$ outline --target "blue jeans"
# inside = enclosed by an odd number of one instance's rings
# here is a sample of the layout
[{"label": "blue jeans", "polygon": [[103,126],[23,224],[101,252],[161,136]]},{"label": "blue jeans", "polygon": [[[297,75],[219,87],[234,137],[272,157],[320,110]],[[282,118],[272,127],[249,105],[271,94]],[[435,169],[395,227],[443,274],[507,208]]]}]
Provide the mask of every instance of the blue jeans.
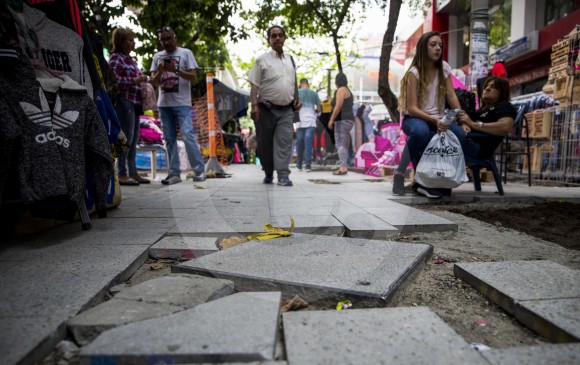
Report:
[{"label": "blue jeans", "polygon": [[197,137],[192,124],[192,108],[189,106],[181,106],[177,107],[159,107],[160,116],[169,162],[169,172],[168,176],[180,176],[180,164],[177,143],[177,134],[176,123],[179,124],[181,138],[184,142],[188,158],[191,166],[196,173],[204,172],[205,168],[199,146],[197,143]]},{"label": "blue jeans", "polygon": [[[413,163],[415,169],[425,149],[430,141],[437,131],[437,127],[431,123],[429,123],[419,118],[405,116],[402,125],[403,132],[407,135],[406,145],[401,158],[397,171],[404,173],[410,161]],[[477,146],[472,143],[468,143],[465,132],[457,123],[452,123],[448,129],[456,135],[463,149],[464,155],[469,156],[473,156],[477,154]]]},{"label": "blue jeans", "polygon": [[115,109],[123,132],[127,138],[128,150],[122,152],[117,161],[118,171],[118,176],[122,177],[131,176],[137,176],[138,174],[136,166],[136,148],[139,138],[139,115],[141,112],[141,106],[133,103],[119,96],[117,98]]},{"label": "blue jeans", "polygon": [[314,127],[309,127],[305,128],[298,128],[296,131],[297,142],[296,140],[297,159],[296,166],[301,169],[303,160],[307,169],[311,168],[312,157],[313,141],[316,128]]}]

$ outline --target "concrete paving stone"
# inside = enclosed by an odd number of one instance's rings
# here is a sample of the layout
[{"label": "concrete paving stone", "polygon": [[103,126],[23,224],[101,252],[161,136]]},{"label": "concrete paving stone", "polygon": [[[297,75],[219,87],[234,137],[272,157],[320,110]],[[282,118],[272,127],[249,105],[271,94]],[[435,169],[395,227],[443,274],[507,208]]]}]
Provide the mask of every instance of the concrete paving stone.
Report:
[{"label": "concrete paving stone", "polygon": [[350,215],[343,215],[336,218],[346,227],[345,232],[347,237],[355,238],[376,239],[383,240],[399,236],[399,230],[395,227],[376,217],[367,215],[352,214]]},{"label": "concrete paving stone", "polygon": [[125,324],[137,322],[160,317],[182,311],[182,307],[174,305],[162,303],[155,303],[132,301],[121,299],[113,298],[99,305],[81,313],[68,321],[68,330],[72,335],[76,343],[82,346],[88,345],[99,335],[108,330]]},{"label": "concrete paving stone", "polygon": [[167,363],[208,362],[212,363],[239,361],[243,362],[273,360],[277,341],[280,309],[280,292],[270,292],[268,293],[238,293],[167,316],[124,325],[104,332],[91,343],[80,350],[80,365],[112,364],[123,365],[150,364],[163,361]]},{"label": "concrete paving stone", "polygon": [[118,218],[122,217],[131,218],[174,218],[189,217],[195,213],[196,208],[192,209],[172,209],[150,208],[123,209],[121,207],[118,209],[113,210],[108,213],[108,218]]},{"label": "concrete paving stone", "polygon": [[398,364],[406,365],[419,364],[488,364],[464,339],[427,307],[402,308],[356,309],[337,311],[310,311],[288,312],[283,314],[283,325],[287,359],[290,364],[355,364],[359,365]]},{"label": "concrete paving stone", "polygon": [[[548,299],[580,298],[580,271],[570,269],[562,265],[546,260],[537,260],[533,261],[511,261],[464,263],[455,263],[454,272],[456,276],[460,277],[474,287],[479,289],[483,294],[488,296],[492,294],[508,296],[512,301]],[[513,313],[513,309],[508,312]]]},{"label": "concrete paving stone", "polygon": [[[292,216],[295,223],[294,233],[302,233],[314,235],[341,236],[344,232],[344,225],[335,218],[329,215],[325,216],[296,215]],[[274,226],[286,229],[290,229],[291,223],[289,215],[281,215],[276,217],[272,217],[270,221]],[[257,232],[263,232],[263,224],[267,223],[265,221]]]},{"label": "concrete paving stone", "polygon": [[532,329],[554,342],[578,341],[580,337],[578,329],[580,306],[580,272],[547,260],[537,261],[513,261],[478,263],[457,263],[454,267],[454,275],[462,279],[502,308]]},{"label": "concrete paving stone", "polygon": [[248,234],[262,231],[264,223],[257,220],[253,217],[249,215],[245,217],[225,217],[217,214],[215,215],[207,215],[203,217],[203,222],[199,219],[189,218],[182,219],[177,221],[176,226],[168,231],[168,235],[187,235],[204,236],[208,235],[214,237],[214,236],[219,238],[228,237],[235,234]]},{"label": "concrete paving stone", "polygon": [[169,276],[152,279],[121,291],[112,299],[87,310],[72,318],[68,323],[68,327],[76,342],[82,345],[88,344],[104,331],[125,324],[163,316],[194,307],[200,304],[232,294],[234,289],[232,282],[193,275]]},{"label": "concrete paving stone", "polygon": [[96,300],[102,300],[108,287],[113,284],[127,280],[147,259],[147,246],[130,245],[102,247],[69,243],[64,243],[45,249],[51,251],[33,256],[24,264],[8,269],[0,266],[0,272],[3,282],[0,288],[0,312],[4,315],[34,316],[55,315],[64,321],[89,306]]},{"label": "concrete paving stone", "polygon": [[172,275],[152,279],[126,289],[117,294],[114,298],[142,302],[166,304],[171,304],[184,308],[188,308],[232,294],[234,290],[234,283],[228,280],[217,279],[196,275]]},{"label": "concrete paving stone", "polygon": [[[91,231],[98,231],[115,232],[121,230],[141,230],[145,229],[161,231],[162,232],[166,231],[175,225],[176,219],[172,217],[166,218],[134,218],[116,217],[112,219],[91,219],[92,228]],[[76,231],[80,231],[79,225],[76,227],[68,226],[61,230],[65,232]]]},{"label": "concrete paving stone", "polygon": [[[255,361],[250,362],[236,362],[220,363],[220,365],[287,365],[286,361]],[[215,363],[204,363],[202,364],[194,364],[197,365],[215,365]],[[193,364],[179,364],[182,365],[195,365]]]},{"label": "concrete paving stone", "polygon": [[330,214],[329,210],[325,207],[315,206],[312,204],[307,204],[303,205],[298,204],[283,207],[282,206],[270,207],[270,213],[272,217],[288,215],[297,216],[329,216]]},{"label": "concrete paving stone", "polygon": [[199,257],[216,252],[218,251],[217,244],[217,237],[199,237],[177,236],[166,236],[149,248],[149,255],[154,258],[161,259],[190,259],[195,257]]},{"label": "concrete paving stone", "polygon": [[42,360],[45,354],[49,353],[60,340],[66,336],[66,330],[65,321],[58,316],[49,315],[47,316],[3,316],[0,316],[0,351],[3,365],[32,364]]},{"label": "concrete paving stone", "polygon": [[492,365],[502,365],[506,364],[515,365],[544,365],[548,364],[569,365],[575,365],[580,364],[580,343],[574,343],[570,344],[551,344],[535,346],[517,347],[498,349],[493,349],[481,352],[481,355]]},{"label": "concrete paving stone", "polygon": [[403,232],[422,232],[445,231],[450,230],[457,231],[458,227],[456,223],[440,217],[414,208],[406,207],[397,207],[392,209],[386,208],[364,208],[370,213],[395,227]]},{"label": "concrete paving stone", "polygon": [[432,246],[423,244],[413,244],[300,234],[293,234],[293,236],[264,241],[254,241],[209,255],[173,266],[172,272],[188,272],[233,280],[238,291],[282,290],[286,299],[297,294],[309,302],[336,298],[358,298],[362,302],[367,299],[374,304],[389,302],[395,293],[415,271],[421,267],[432,252]]},{"label": "concrete paving stone", "polygon": [[[35,249],[55,245],[62,243],[74,243],[80,245],[94,245],[98,246],[109,245],[150,245],[157,241],[166,231],[166,229],[117,230],[113,231],[96,230],[83,231],[76,224],[73,226],[61,227],[61,229],[50,230],[41,234],[43,235],[36,235],[20,242],[13,247],[20,248],[25,247],[31,249]],[[3,252],[0,252],[1,259]]]},{"label": "concrete paving stone", "polygon": [[552,342],[560,343],[580,341],[580,298],[563,298],[565,299],[542,300],[531,300],[521,301],[517,304],[515,312],[515,317],[521,322],[538,333],[547,338]]}]

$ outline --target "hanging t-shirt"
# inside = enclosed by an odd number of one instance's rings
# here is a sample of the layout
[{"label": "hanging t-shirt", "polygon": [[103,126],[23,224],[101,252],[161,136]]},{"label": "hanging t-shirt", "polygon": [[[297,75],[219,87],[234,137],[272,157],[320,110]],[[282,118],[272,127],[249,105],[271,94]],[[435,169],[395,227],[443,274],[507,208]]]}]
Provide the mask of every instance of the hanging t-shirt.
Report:
[{"label": "hanging t-shirt", "polygon": [[[171,72],[163,72],[160,79],[158,105],[160,107],[191,106],[191,83],[186,78],[180,77],[175,73]],[[170,53],[162,51],[155,54],[151,66],[151,72],[157,72],[158,66],[159,61],[170,62],[176,66],[177,70],[184,71],[194,70],[198,68],[195,58],[192,52],[188,49],[178,47],[174,52]]]}]

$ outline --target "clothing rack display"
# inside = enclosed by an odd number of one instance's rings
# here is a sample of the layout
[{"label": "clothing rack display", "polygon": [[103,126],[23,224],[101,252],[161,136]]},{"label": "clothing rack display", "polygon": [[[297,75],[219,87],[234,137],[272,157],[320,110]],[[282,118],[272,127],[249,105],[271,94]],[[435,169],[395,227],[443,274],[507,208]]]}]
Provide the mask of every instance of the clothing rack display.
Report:
[{"label": "clothing rack display", "polygon": [[0,208],[3,217],[10,217],[11,222],[2,222],[2,227],[12,231],[21,211],[28,210],[31,216],[54,220],[72,220],[78,213],[83,231],[91,228],[89,212],[95,210],[100,217],[106,217],[107,204],[112,200],[108,193],[115,191],[111,143],[118,143],[120,136],[118,122],[113,115],[106,116],[109,102],[107,94],[101,93],[102,75],[97,71],[92,56],[94,52],[85,39],[90,31],[80,16],[77,2],[73,0],[66,2],[39,2],[31,1],[0,3],[2,28],[7,30],[0,38],[0,49],[11,51],[1,53],[10,57],[0,58],[4,66],[0,70],[0,107],[6,122],[0,123],[0,142],[2,149],[0,171]]}]

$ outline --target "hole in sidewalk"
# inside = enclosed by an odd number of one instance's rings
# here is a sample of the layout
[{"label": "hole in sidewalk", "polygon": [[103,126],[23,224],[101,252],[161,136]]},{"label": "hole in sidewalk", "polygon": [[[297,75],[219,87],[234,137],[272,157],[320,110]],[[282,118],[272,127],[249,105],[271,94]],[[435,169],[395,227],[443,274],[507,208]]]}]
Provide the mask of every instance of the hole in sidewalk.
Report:
[{"label": "hole in sidewalk", "polygon": [[311,179],[307,180],[315,184],[340,184],[340,182],[333,181],[329,181],[325,179]]}]

